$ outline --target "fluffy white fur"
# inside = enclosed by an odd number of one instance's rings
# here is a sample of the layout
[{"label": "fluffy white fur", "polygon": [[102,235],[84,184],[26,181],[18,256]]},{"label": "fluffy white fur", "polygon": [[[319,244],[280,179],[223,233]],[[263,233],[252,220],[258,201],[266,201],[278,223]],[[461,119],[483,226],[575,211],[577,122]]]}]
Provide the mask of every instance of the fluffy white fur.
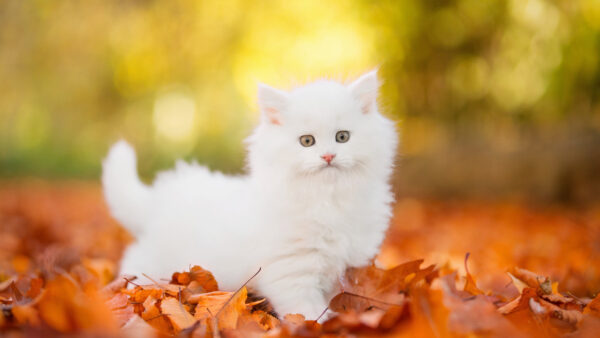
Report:
[{"label": "fluffy white fur", "polygon": [[[131,274],[145,273],[156,278],[169,277],[171,273],[197,264],[213,272],[222,289],[235,290],[261,267],[263,271],[252,281],[251,286],[268,298],[278,314],[301,313],[309,319],[316,319],[327,306],[330,299],[337,291],[338,279],[347,267],[366,265],[377,254],[389,221],[393,196],[388,182],[392,169],[397,137],[393,123],[378,113],[376,102],[378,87],[377,75],[373,70],[349,85],[323,80],[286,92],[259,84],[258,100],[263,119],[247,141],[249,153],[249,174],[245,176],[226,176],[194,163],[177,162],[174,170],[159,173],[152,186],[143,185],[137,178],[135,152],[124,140],[115,144],[104,161],[102,178],[106,200],[113,216],[136,236],[137,241],[128,248],[122,261],[121,272]],[[312,134],[316,142],[312,147],[302,147],[299,136]],[[341,130],[350,131],[350,137],[347,143],[336,143],[335,134]],[[330,165],[320,157],[326,153],[336,154]]]}]

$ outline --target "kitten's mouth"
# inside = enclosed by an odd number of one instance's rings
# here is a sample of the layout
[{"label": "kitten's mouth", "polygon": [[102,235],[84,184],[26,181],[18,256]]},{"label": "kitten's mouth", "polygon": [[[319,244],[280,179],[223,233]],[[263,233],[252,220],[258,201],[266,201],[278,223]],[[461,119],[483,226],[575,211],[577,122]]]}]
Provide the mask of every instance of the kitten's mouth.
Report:
[{"label": "kitten's mouth", "polygon": [[325,164],[321,166],[320,170],[333,169],[340,169],[340,167],[338,165],[329,163],[330,164]]},{"label": "kitten's mouth", "polygon": [[315,175],[324,174],[333,174],[337,172],[341,172],[346,168],[336,163],[333,163],[329,164],[322,164],[315,166],[311,168],[307,168],[305,174],[311,174]]}]

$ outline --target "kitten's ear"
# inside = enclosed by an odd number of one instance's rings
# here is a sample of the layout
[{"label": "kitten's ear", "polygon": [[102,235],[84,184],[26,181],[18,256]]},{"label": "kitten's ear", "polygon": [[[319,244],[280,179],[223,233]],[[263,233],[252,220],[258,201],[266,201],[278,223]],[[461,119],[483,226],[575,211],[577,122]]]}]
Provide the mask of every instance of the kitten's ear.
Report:
[{"label": "kitten's ear", "polygon": [[378,95],[379,82],[377,76],[377,70],[373,70],[361,76],[353,82],[348,87],[352,93],[359,102],[360,103],[362,112],[366,114],[374,110],[376,105],[377,93]]},{"label": "kitten's ear", "polygon": [[258,85],[258,104],[261,112],[269,123],[280,125],[282,120],[281,116],[288,103],[289,94],[283,91],[276,89],[264,84],[260,83]]}]

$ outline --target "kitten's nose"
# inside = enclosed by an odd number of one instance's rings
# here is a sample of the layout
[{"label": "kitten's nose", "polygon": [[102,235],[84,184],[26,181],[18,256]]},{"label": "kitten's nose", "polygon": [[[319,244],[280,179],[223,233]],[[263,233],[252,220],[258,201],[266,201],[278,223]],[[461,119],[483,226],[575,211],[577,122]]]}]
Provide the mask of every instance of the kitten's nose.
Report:
[{"label": "kitten's nose", "polygon": [[334,154],[330,154],[328,153],[321,156],[321,158],[327,162],[329,165],[333,159],[334,159],[336,155]]}]

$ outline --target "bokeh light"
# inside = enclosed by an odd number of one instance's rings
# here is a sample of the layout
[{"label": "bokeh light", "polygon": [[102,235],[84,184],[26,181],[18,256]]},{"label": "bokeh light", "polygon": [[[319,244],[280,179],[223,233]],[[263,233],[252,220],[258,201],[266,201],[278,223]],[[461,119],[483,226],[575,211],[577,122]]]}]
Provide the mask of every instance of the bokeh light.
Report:
[{"label": "bokeh light", "polygon": [[125,2],[114,0],[68,1],[46,2],[0,1],[0,154],[0,176],[83,177],[97,179],[102,158],[111,142],[124,137],[137,146],[142,174],[150,177],[157,169],[171,166],[176,157],[195,158],[213,168],[239,174],[244,169],[244,139],[258,119],[255,98],[257,81],[287,89],[322,76],[346,81],[369,69],[378,68],[382,82],[380,102],[383,112],[398,121],[402,134],[401,161],[394,181],[400,194],[423,196],[502,196],[525,195],[536,199],[577,201],[600,198],[600,183],[595,174],[600,168],[600,105],[597,100],[600,74],[600,2],[596,0],[456,0],[437,2],[413,0],[353,1],[195,1],[189,0]]},{"label": "bokeh light", "polygon": [[197,118],[196,105],[193,99],[182,93],[171,92],[159,96],[155,102],[153,112],[153,123],[156,131],[159,136],[173,142],[192,142],[196,134]]}]

